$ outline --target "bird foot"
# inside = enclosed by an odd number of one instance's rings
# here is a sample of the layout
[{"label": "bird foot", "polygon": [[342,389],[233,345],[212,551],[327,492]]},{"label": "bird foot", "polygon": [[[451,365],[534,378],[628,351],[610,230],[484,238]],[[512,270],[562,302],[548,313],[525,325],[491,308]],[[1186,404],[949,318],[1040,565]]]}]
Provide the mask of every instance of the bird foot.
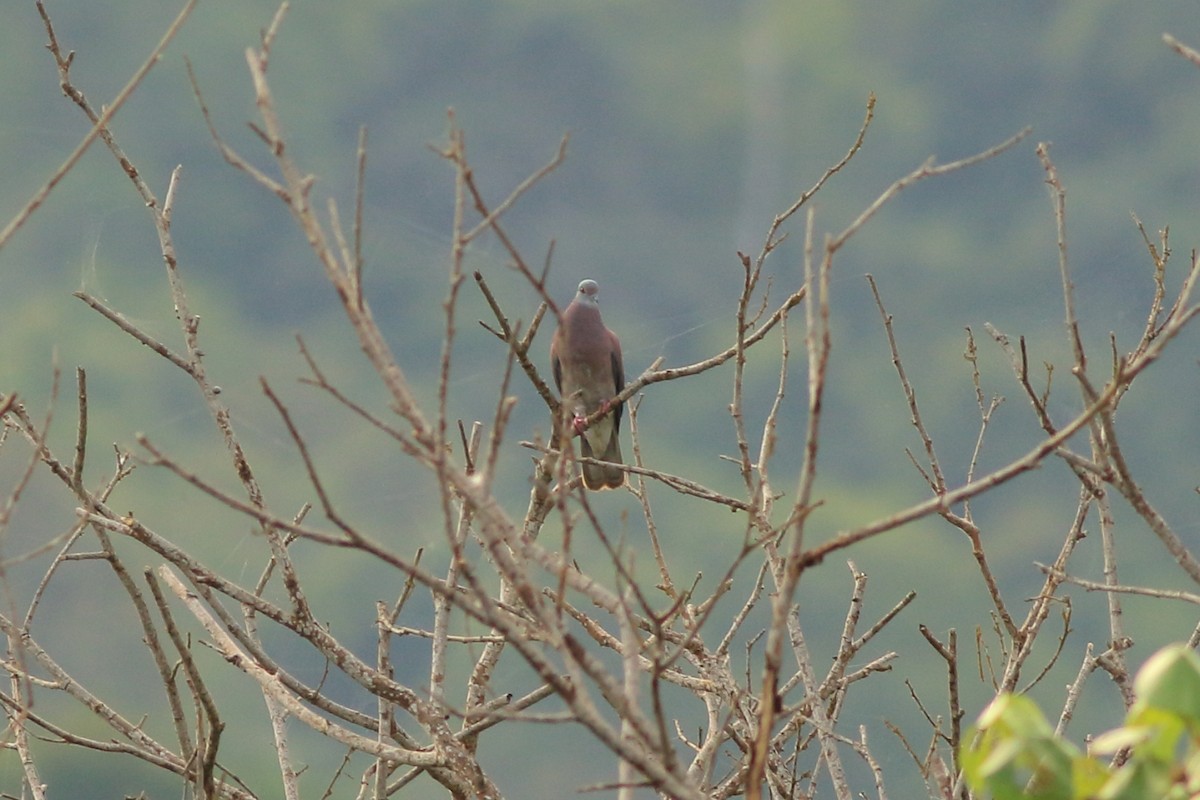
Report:
[{"label": "bird foot", "polygon": [[[572,419],[572,425],[576,434],[582,435],[588,427],[587,423],[588,415],[576,412]],[[598,409],[601,415],[608,414],[612,409],[613,405],[610,398],[602,401]]]}]

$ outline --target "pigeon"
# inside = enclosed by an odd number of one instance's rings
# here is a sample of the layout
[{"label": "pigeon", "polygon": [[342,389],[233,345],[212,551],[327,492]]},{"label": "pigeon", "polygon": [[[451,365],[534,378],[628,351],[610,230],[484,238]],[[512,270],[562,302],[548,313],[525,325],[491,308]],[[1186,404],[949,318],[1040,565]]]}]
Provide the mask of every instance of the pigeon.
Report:
[{"label": "pigeon", "polygon": [[[611,401],[625,386],[620,342],[617,336],[602,323],[598,301],[598,284],[591,279],[580,282],[575,298],[562,315],[561,322],[552,339],[550,350],[553,375],[566,413],[570,413],[575,431],[580,434],[581,454],[614,464],[622,462],[619,440],[619,430],[623,408],[620,402],[613,407]],[[584,485],[591,490],[618,488],[625,483],[625,472],[616,465],[581,463]],[[611,412],[586,429],[582,426],[586,418],[602,408]]]}]

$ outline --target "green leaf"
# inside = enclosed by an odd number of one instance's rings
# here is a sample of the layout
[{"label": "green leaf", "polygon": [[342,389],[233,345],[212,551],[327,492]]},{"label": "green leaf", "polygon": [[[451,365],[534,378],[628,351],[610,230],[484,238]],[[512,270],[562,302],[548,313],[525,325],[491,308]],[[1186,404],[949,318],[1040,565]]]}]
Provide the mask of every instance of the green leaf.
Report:
[{"label": "green leaf", "polygon": [[1152,762],[1134,760],[1129,762],[1116,772],[1111,779],[1094,797],[1098,800],[1159,800],[1166,797],[1171,787],[1171,772],[1170,765]]},{"label": "green leaf", "polygon": [[1173,645],[1162,649],[1152,656],[1137,674],[1134,686],[1138,698],[1130,712],[1134,715],[1147,708],[1159,708],[1178,714],[1192,730],[1200,729],[1200,657],[1192,650],[1182,645]]},{"label": "green leaf", "polygon": [[1136,746],[1136,757],[1143,760],[1154,760],[1170,763],[1181,757],[1179,743],[1186,730],[1184,718],[1172,711],[1160,708],[1148,707],[1139,709],[1135,706],[1130,712],[1126,726],[1107,733],[1098,738],[1092,749],[1100,748],[1099,752],[1114,753],[1124,746]]},{"label": "green leaf", "polygon": [[1107,765],[1089,756],[1081,756],[1074,759],[1072,763],[1072,800],[1088,800],[1096,796],[1111,776]]},{"label": "green leaf", "polygon": [[1125,747],[1134,747],[1152,737],[1155,733],[1148,726],[1136,725],[1127,725],[1103,733],[1095,737],[1089,749],[1091,753],[1110,755]]},{"label": "green leaf", "polygon": [[980,730],[993,731],[999,734],[1016,736],[1022,739],[1045,738],[1053,737],[1053,730],[1036,704],[1028,697],[1010,694],[1002,694],[992,701],[980,716],[977,726]]},{"label": "green leaf", "polygon": [[988,794],[997,800],[1036,798],[1040,800],[1072,800],[1073,763],[1080,755],[1070,743],[1054,736],[1053,730],[1034,702],[1024,696],[1000,695],[983,711],[976,726],[964,741],[976,743],[974,747],[963,747],[963,764],[965,775],[972,788]]},{"label": "green leaf", "polygon": [[1103,756],[1129,749],[1129,761],[1114,771],[1094,756],[1081,754],[1069,741],[1057,736],[1034,702],[1024,696],[1000,695],[985,709],[964,743],[962,760],[966,781],[977,794],[999,800],[1183,800],[1200,794],[1200,656],[1184,646],[1170,646],[1152,656],[1134,680],[1138,698],[1127,716],[1125,725],[1095,738],[1090,752]]}]

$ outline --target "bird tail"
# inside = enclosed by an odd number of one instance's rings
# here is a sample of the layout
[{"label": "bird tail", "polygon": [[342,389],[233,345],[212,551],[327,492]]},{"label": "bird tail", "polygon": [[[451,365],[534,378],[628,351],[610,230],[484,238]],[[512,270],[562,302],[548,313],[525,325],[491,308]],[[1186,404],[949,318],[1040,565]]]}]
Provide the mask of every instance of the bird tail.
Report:
[{"label": "bird tail", "polygon": [[[590,491],[619,488],[624,485],[626,478],[626,472],[616,465],[623,462],[620,450],[619,439],[618,435],[613,435],[610,439],[608,446],[603,454],[595,457],[611,464],[599,464],[583,463],[581,466],[584,484]],[[580,437],[581,445],[581,454],[586,457],[594,457],[586,436]]]}]

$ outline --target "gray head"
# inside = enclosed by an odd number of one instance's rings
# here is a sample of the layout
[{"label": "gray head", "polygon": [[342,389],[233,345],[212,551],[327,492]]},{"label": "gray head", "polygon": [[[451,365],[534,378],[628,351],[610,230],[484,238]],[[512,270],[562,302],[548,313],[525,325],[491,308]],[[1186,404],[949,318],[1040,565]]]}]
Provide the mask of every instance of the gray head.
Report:
[{"label": "gray head", "polygon": [[585,279],[579,284],[576,297],[576,302],[586,303],[590,305],[598,305],[598,294],[599,288],[596,281],[589,279]]}]

